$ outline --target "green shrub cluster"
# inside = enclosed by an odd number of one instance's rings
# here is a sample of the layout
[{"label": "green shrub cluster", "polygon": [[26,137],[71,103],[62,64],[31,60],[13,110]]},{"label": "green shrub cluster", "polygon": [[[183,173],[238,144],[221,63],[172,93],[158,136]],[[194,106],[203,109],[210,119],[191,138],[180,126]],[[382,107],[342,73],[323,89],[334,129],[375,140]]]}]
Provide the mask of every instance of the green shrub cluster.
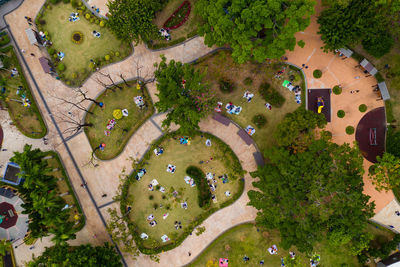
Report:
[{"label": "green shrub cluster", "polygon": [[259,91],[262,96],[266,102],[270,103],[271,105],[276,107],[280,107],[284,104],[285,100],[285,99],[278,91],[271,87],[269,83],[264,83],[260,85]]},{"label": "green shrub cluster", "polygon": [[339,118],[343,118],[345,116],[345,112],[343,110],[339,110],[337,113],[337,115]]},{"label": "green shrub cluster", "polygon": [[264,127],[267,122],[267,121],[266,117],[262,114],[255,114],[257,115],[253,116],[252,121],[257,127],[257,128],[261,128]]},{"label": "green shrub cluster", "polygon": [[337,85],[333,87],[333,93],[336,95],[340,95],[342,92],[342,88],[339,86]]},{"label": "green shrub cluster", "polygon": [[353,134],[355,130],[353,126],[347,126],[345,130],[348,135],[352,135]]},{"label": "green shrub cluster", "polygon": [[211,194],[207,181],[206,176],[203,172],[202,170],[195,166],[189,166],[186,170],[186,174],[192,178],[195,182],[197,186],[198,192],[198,203],[199,207],[206,209],[210,206],[211,200]]},{"label": "green shrub cluster", "polygon": [[400,234],[396,234],[393,238],[393,239],[385,243],[380,245],[379,248],[372,240],[368,248],[361,252],[361,253],[358,257],[358,259],[361,264],[365,264],[370,257],[376,258],[380,258],[382,260],[386,259],[391,253],[391,252],[396,250],[398,243],[400,243]]},{"label": "green shrub cluster", "polygon": [[359,107],[359,111],[361,112],[365,112],[367,110],[367,106],[365,104],[361,104]]},{"label": "green shrub cluster", "polygon": [[10,43],[10,39],[6,32],[0,32],[0,46],[2,46],[6,45]]},{"label": "green shrub cluster", "polygon": [[322,77],[322,71],[318,69],[317,69],[313,71],[313,74],[314,78],[318,79]]},{"label": "green shrub cluster", "polygon": [[226,78],[221,78],[219,81],[219,87],[221,92],[224,93],[230,93],[234,91],[235,89],[235,84],[230,80]]}]

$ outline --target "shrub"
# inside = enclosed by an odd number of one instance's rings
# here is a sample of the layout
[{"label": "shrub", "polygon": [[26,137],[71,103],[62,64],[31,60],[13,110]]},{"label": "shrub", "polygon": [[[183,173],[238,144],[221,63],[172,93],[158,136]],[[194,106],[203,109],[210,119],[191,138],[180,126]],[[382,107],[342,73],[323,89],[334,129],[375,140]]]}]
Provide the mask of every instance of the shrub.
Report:
[{"label": "shrub", "polygon": [[98,20],[97,18],[95,21],[96,24],[99,24],[100,22],[99,18]]},{"label": "shrub", "polygon": [[359,111],[361,112],[365,112],[367,110],[367,106],[365,104],[361,104],[359,107]]},{"label": "shrub", "polygon": [[266,83],[262,83],[264,84],[261,84],[259,89],[261,94],[266,102],[270,103],[273,106],[280,107],[284,104],[285,100],[285,98],[276,90],[269,85],[271,84]]},{"label": "shrub", "polygon": [[235,87],[232,81],[228,79],[224,78],[221,78],[219,82],[219,87],[222,93],[230,93],[234,91]]},{"label": "shrub", "polygon": [[253,116],[252,121],[257,127],[257,128],[261,128],[266,124],[267,120],[265,116],[261,114],[256,114],[258,115]]},{"label": "shrub", "polygon": [[40,19],[39,18],[38,23],[43,26],[44,24],[45,26],[46,22],[44,19]]},{"label": "shrub", "polygon": [[63,3],[67,4],[70,3],[70,0],[63,0]]},{"label": "shrub", "polygon": [[99,27],[104,27],[105,25],[105,23],[102,19],[99,24],[101,26]]},{"label": "shrub", "polygon": [[317,69],[313,71],[313,74],[314,78],[318,79],[322,77],[322,71],[318,69]]},{"label": "shrub", "polygon": [[91,17],[92,16],[88,13],[87,14],[86,12],[85,17],[88,21]]},{"label": "shrub", "polygon": [[4,34],[4,35],[0,37],[0,46],[3,46],[8,44],[9,42],[10,44],[10,39],[8,35],[6,34]]},{"label": "shrub", "polygon": [[155,203],[154,202],[153,207],[155,210],[159,207],[158,203]]},{"label": "shrub", "polygon": [[94,23],[95,22],[95,18],[91,17],[93,18],[90,18],[90,23]]},{"label": "shrub", "polygon": [[56,52],[56,50],[52,47],[50,47],[48,51],[50,55],[54,55]]},{"label": "shrub", "polygon": [[198,192],[198,201],[199,207],[204,208],[208,208],[210,204],[211,198],[211,194],[207,181],[206,176],[203,172],[202,170],[195,166],[189,166],[186,170],[187,175],[189,175],[195,182],[197,186]]},{"label": "shrub", "polygon": [[305,44],[306,43],[302,40],[299,40],[297,43],[299,47],[304,48]]},{"label": "shrub", "polygon": [[106,61],[109,61],[111,57],[109,56],[111,55],[106,55],[105,58]]},{"label": "shrub", "polygon": [[77,77],[77,72],[76,74],[75,72],[71,74],[72,79],[76,79]]},{"label": "shrub", "polygon": [[347,130],[345,130],[348,135],[352,135],[354,132],[354,127],[352,126],[347,126],[346,129]]},{"label": "shrub", "polygon": [[115,52],[115,56],[118,57],[120,56],[120,52],[116,51],[118,52]]},{"label": "shrub", "polygon": [[57,4],[60,0],[51,0],[49,1],[53,4]]},{"label": "shrub", "polygon": [[65,66],[63,63],[59,63],[61,64],[58,64],[57,69],[61,72],[65,71],[66,67]]},{"label": "shrub", "polygon": [[149,200],[153,200],[154,198],[153,194],[152,196],[151,194],[149,197]]},{"label": "shrub", "polygon": [[247,77],[243,80],[243,84],[248,85],[246,86],[252,85],[253,81],[251,77]]},{"label": "shrub", "polygon": [[333,87],[333,93],[336,95],[340,95],[342,92],[342,88],[337,85]]},{"label": "shrub", "polygon": [[345,116],[345,112],[343,110],[339,110],[337,113],[337,115],[339,118],[343,118]]}]

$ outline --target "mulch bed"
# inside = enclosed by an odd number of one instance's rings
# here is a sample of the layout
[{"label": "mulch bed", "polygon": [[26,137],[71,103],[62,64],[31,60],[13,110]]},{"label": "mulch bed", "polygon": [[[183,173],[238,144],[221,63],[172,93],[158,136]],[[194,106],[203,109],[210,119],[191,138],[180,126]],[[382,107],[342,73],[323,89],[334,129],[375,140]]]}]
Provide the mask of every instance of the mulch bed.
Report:
[{"label": "mulch bed", "polygon": [[[384,152],[385,146],[386,122],[385,112],[384,107],[380,107],[370,111],[361,118],[363,119],[360,120],[356,130],[356,134],[355,138],[362,153],[365,158],[369,161],[373,163],[377,163],[376,156],[382,156]],[[371,129],[376,129],[376,145],[371,145],[370,134]]]},{"label": "mulch bed", "polygon": [[324,107],[321,112],[325,115],[327,122],[331,122],[331,89],[308,89],[307,92],[307,98],[308,104],[307,106],[308,110],[314,111],[316,114],[318,109],[317,102],[318,97],[322,97],[324,101]]}]

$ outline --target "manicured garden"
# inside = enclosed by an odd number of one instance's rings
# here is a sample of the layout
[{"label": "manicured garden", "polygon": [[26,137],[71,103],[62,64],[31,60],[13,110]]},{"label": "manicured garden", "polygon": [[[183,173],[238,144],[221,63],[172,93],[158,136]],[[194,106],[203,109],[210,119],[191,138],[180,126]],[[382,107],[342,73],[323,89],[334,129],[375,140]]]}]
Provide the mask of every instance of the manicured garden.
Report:
[{"label": "manicured garden", "polygon": [[[94,151],[97,157],[104,160],[113,158],[120,154],[131,136],[154,112],[153,103],[144,85],[141,90],[137,90],[137,84],[135,80],[126,84],[119,84],[120,89],[115,87],[105,90],[95,101],[102,102],[105,106],[101,107],[93,102],[85,119],[86,123],[92,125],[85,128],[85,132]],[[140,108],[134,101],[135,97],[142,97],[144,105]],[[128,112],[128,116],[120,115],[125,108]],[[116,118],[114,111],[119,110],[120,116]],[[99,149],[99,144],[105,144],[104,150]]]},{"label": "manicured garden", "polygon": [[[46,135],[47,129],[42,118],[35,101],[32,95],[31,90],[25,78],[24,74],[14,50],[12,46],[8,46],[0,49],[0,58],[3,63],[3,68],[0,68],[0,98],[3,106],[7,107],[10,116],[17,128],[25,135],[31,138],[41,138]],[[16,72],[18,74],[12,74]]]},{"label": "manicured garden", "polygon": [[[36,20],[36,24],[39,30],[46,34],[46,39],[51,41],[52,45],[48,47],[48,51],[52,58],[53,63],[57,66],[57,71],[60,77],[67,85],[76,86],[80,84],[97,68],[121,60],[127,56],[132,52],[131,44],[117,39],[106,26],[107,21],[99,19],[90,13],[80,1],[74,1],[75,9],[70,3],[66,4],[62,2],[55,4],[48,3],[44,5]],[[63,58],[58,53],[60,52],[64,54]]]},{"label": "manicured garden", "polygon": [[[281,258],[285,258],[289,256],[289,251],[295,252],[299,265],[294,266],[309,266],[310,262],[310,256],[299,252],[294,248],[286,250],[281,247],[279,233],[275,231],[266,231],[251,224],[244,224],[231,229],[219,237],[197,258],[189,265],[190,267],[203,266],[211,267],[218,266],[219,258],[227,258],[229,261],[229,266],[260,266],[259,261],[264,260],[264,266],[280,266],[281,262]],[[315,247],[314,253],[320,255],[320,266],[363,266],[358,262],[357,257],[349,255],[346,247],[331,248],[325,240]],[[393,238],[393,234],[385,229],[369,225],[368,231],[374,235],[373,245],[378,244],[382,244]],[[266,249],[275,244],[278,249],[277,254],[271,255]],[[243,256],[247,256],[251,259],[245,264],[243,260]],[[369,266],[376,266],[371,263]]]},{"label": "manicured garden", "polygon": [[[154,144],[125,186],[126,194],[121,202],[121,210],[132,207],[129,217],[130,229],[134,234],[136,244],[143,253],[152,254],[171,249],[177,246],[191,233],[195,234],[194,228],[215,211],[230,204],[241,195],[244,185],[242,178],[243,171],[237,157],[227,145],[212,135],[201,133],[190,136],[181,136],[174,133],[167,135]],[[153,150],[160,151],[162,147],[163,153],[157,156]],[[161,241],[164,234],[169,238],[166,242]],[[137,173],[141,177],[138,182],[135,178]],[[172,173],[169,167],[175,169]],[[212,143],[207,145],[208,139]],[[141,169],[145,169],[145,175]],[[141,237],[143,232],[146,236]]]},{"label": "manicured garden", "polygon": [[[195,14],[194,7],[197,0],[189,0],[186,2],[190,3],[190,11],[186,21],[185,19],[189,5],[185,4],[179,10],[179,7],[183,4],[184,0],[170,0],[162,10],[156,13],[156,17],[153,22],[160,29],[164,27],[172,27],[170,30],[171,38],[170,42],[164,39],[154,40],[149,44],[149,48],[156,49],[169,46],[175,44],[181,43],[186,39],[195,36],[197,33],[197,24],[201,22],[201,18]],[[180,25],[179,27],[175,28],[172,26],[177,26]],[[175,16],[172,16],[176,10]]]},{"label": "manicured garden", "polygon": [[[215,93],[218,101],[222,102],[221,110],[221,114],[231,119],[244,128],[250,125],[255,128],[255,132],[252,137],[258,145],[261,151],[275,144],[273,134],[278,124],[284,117],[288,113],[292,112],[300,106],[295,100],[295,93],[282,86],[284,80],[292,80],[293,85],[303,87],[303,79],[301,73],[293,67],[280,63],[251,63],[237,64],[233,60],[229,51],[222,51],[198,60],[195,69],[207,70],[205,81]],[[230,101],[233,105],[243,107],[239,115],[232,114],[228,114],[226,106]],[[254,95],[250,102],[244,96],[246,91]],[[266,103],[270,103],[272,107],[270,111],[265,105]],[[276,74],[281,71],[284,71],[279,75]]]}]

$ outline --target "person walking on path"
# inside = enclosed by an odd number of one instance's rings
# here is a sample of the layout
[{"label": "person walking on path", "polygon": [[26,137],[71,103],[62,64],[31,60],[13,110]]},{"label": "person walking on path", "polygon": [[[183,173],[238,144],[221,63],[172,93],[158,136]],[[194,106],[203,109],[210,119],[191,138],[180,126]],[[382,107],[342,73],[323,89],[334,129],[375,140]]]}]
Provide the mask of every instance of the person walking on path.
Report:
[{"label": "person walking on path", "polygon": [[34,53],[30,53],[31,56],[34,57],[35,57],[35,54]]}]

